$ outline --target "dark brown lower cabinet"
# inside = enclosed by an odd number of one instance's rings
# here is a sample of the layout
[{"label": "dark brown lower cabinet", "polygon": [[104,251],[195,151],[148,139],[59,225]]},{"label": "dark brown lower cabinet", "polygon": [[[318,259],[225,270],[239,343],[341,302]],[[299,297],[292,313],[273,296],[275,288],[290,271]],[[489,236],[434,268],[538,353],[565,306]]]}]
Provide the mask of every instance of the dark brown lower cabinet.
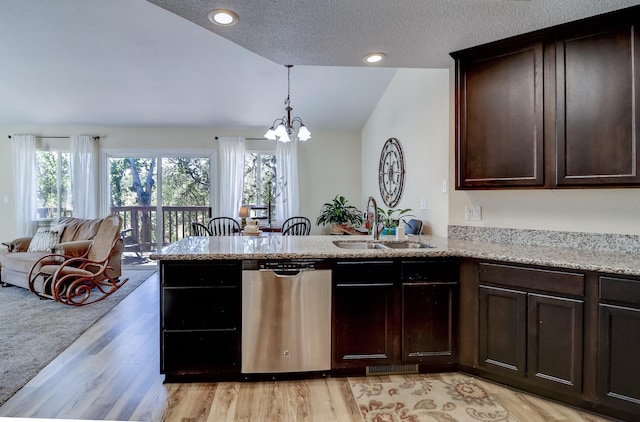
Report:
[{"label": "dark brown lower cabinet", "polygon": [[[487,371],[522,382],[526,385],[537,386],[549,390],[576,396],[582,393],[583,353],[583,310],[584,300],[578,295],[584,290],[584,280],[581,274],[542,269],[521,267],[498,264],[482,263],[480,267],[480,280],[493,285],[481,284],[479,290],[478,365]],[[577,294],[574,298],[540,292],[546,290],[560,294],[559,290]]]},{"label": "dark brown lower cabinet", "polygon": [[484,368],[493,372],[512,377],[526,377],[526,306],[527,300],[525,292],[489,286],[480,286],[479,301],[479,365]]},{"label": "dark brown lower cabinet", "polygon": [[527,378],[533,383],[551,390],[573,394],[578,394],[582,391],[583,353],[583,300],[556,297],[529,293],[528,298],[528,331]]},{"label": "dark brown lower cabinet", "polygon": [[332,292],[333,312],[333,325],[332,329],[333,345],[333,369],[362,368],[369,366],[392,364],[396,358],[395,353],[396,346],[394,342],[398,335],[396,329],[396,287],[399,277],[396,263],[390,260],[379,260],[375,261],[338,261],[333,270],[333,288]]},{"label": "dark brown lower cabinet", "polygon": [[241,317],[241,261],[205,261],[201,262],[187,261],[162,261],[160,268],[161,281],[160,298],[160,317],[161,321],[160,356],[161,373],[165,374],[165,380],[169,382],[185,380],[226,378],[239,374],[240,367]]},{"label": "dark brown lower cabinet", "polygon": [[378,283],[373,285],[336,285],[333,292],[335,312],[334,327],[334,368],[364,367],[371,365],[380,365],[392,363],[395,357],[393,340],[396,335],[393,322],[394,314],[394,293],[393,284]]},{"label": "dark brown lower cabinet", "polygon": [[410,261],[380,260],[367,262],[357,261],[338,261],[333,270],[333,369],[340,370],[402,371],[407,369],[396,365],[419,365],[421,369],[445,370],[456,368],[458,265],[455,260],[419,259]]},{"label": "dark brown lower cabinet", "polygon": [[421,260],[409,261],[405,260],[401,264],[402,273],[401,324],[401,360],[403,364],[426,364],[445,369],[447,365],[455,366],[457,362],[457,332],[458,276],[458,263],[450,260]]},{"label": "dark brown lower cabinet", "polygon": [[598,398],[602,403],[636,415],[640,415],[640,280],[602,276],[600,280],[599,329],[598,374]]}]

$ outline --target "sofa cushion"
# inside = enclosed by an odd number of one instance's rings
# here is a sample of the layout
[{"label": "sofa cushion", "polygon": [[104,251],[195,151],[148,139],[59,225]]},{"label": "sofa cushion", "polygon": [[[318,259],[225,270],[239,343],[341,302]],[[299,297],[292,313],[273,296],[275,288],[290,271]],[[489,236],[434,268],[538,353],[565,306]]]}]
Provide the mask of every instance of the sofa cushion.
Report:
[{"label": "sofa cushion", "polygon": [[65,228],[61,237],[60,242],[66,242],[78,240],[92,240],[97,233],[102,220],[101,218],[88,220],[70,217],[66,217],[59,220],[58,224],[64,224]]},{"label": "sofa cushion", "polygon": [[64,225],[58,225],[50,227],[40,227],[32,239],[27,250],[29,252],[50,252],[54,246],[56,246],[60,241],[61,236],[64,229]]},{"label": "sofa cushion", "polygon": [[18,253],[8,253],[0,255],[0,261],[3,270],[8,269],[23,273],[28,274],[35,262],[43,256],[49,254],[46,252],[22,252]]}]

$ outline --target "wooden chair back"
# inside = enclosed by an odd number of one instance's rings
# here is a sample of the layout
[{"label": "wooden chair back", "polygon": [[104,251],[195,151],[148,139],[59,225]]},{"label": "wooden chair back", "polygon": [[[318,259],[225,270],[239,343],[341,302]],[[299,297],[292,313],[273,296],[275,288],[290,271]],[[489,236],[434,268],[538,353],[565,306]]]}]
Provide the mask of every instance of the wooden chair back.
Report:
[{"label": "wooden chair back", "polygon": [[192,222],[191,225],[192,230],[191,233],[194,236],[210,236],[212,235],[207,226],[201,223],[197,222]]},{"label": "wooden chair back", "polygon": [[309,235],[311,228],[311,222],[308,217],[300,216],[295,216],[287,219],[283,224],[281,230],[283,234],[288,231],[290,226],[296,225],[298,224],[302,224],[302,226],[297,226],[295,235]]},{"label": "wooden chair back", "polygon": [[290,235],[301,236],[308,235],[308,225],[304,222],[299,222],[297,223],[289,224],[286,229],[283,230],[282,233],[283,236]]},{"label": "wooden chair back", "polygon": [[230,217],[215,217],[210,219],[207,225],[207,227],[212,236],[232,236],[235,234],[240,232],[241,230],[240,224],[234,219]]}]

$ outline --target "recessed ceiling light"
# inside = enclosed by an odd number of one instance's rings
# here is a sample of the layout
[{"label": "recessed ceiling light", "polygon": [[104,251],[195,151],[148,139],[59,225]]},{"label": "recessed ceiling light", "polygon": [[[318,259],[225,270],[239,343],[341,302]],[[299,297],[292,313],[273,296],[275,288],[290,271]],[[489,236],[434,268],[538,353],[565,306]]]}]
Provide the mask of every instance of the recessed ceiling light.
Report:
[{"label": "recessed ceiling light", "polygon": [[364,62],[370,64],[378,63],[382,61],[386,58],[386,54],[382,53],[368,53],[363,59]]},{"label": "recessed ceiling light", "polygon": [[234,25],[238,20],[238,15],[233,12],[229,10],[221,9],[217,9],[210,12],[208,16],[209,20],[213,23],[218,25],[229,26]]}]

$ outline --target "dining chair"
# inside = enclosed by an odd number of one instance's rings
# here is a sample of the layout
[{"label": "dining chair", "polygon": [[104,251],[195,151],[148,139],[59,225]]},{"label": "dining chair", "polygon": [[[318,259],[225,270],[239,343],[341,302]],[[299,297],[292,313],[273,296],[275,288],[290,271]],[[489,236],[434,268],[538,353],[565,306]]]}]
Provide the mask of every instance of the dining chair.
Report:
[{"label": "dining chair", "polygon": [[410,219],[406,224],[405,229],[406,234],[420,234],[422,229],[422,224],[423,224],[421,220],[414,219]]},{"label": "dining chair", "polygon": [[289,224],[282,232],[283,236],[291,235],[296,236],[303,236],[308,235],[308,225],[304,222],[296,222],[298,223]]},{"label": "dining chair", "polygon": [[215,236],[232,236],[235,234],[240,232],[241,230],[240,224],[234,219],[230,217],[215,217],[210,219],[207,225],[210,235]]},{"label": "dining chair", "polygon": [[211,236],[211,233],[207,227],[207,226],[201,223],[197,222],[192,222],[191,224],[191,228],[192,228],[191,232],[193,236]]},{"label": "dining chair", "polygon": [[309,235],[311,228],[311,224],[310,220],[306,217],[302,216],[295,216],[289,218],[285,220],[282,226],[281,230],[283,234],[288,230],[290,226],[299,224],[303,224],[301,226],[297,226],[296,230],[295,235]]}]

